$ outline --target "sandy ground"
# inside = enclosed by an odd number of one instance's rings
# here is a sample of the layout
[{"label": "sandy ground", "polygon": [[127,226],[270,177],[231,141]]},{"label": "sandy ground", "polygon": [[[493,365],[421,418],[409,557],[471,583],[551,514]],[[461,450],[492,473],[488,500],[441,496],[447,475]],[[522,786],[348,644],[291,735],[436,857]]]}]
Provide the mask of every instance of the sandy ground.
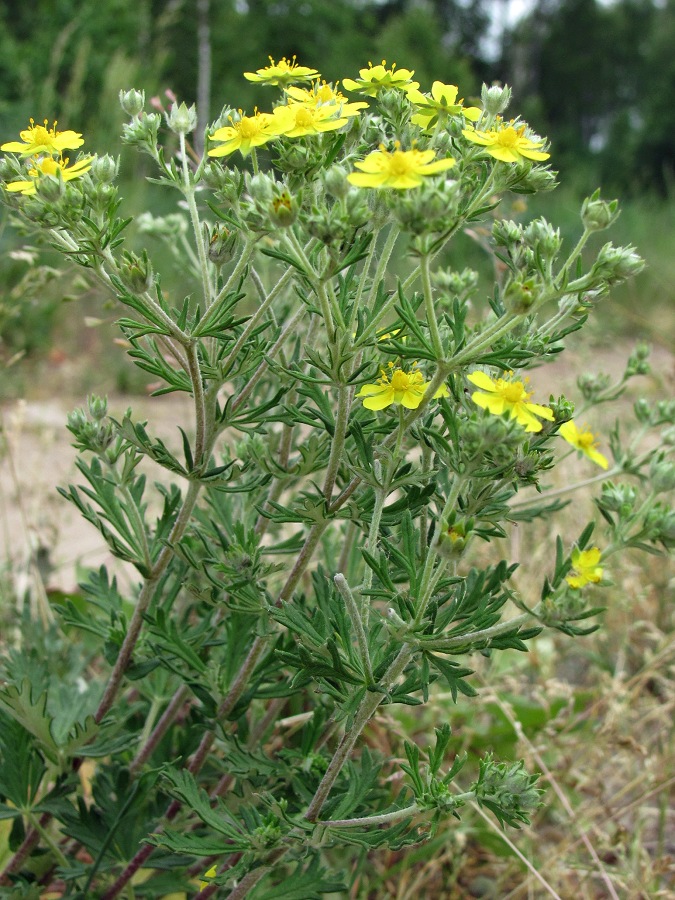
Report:
[{"label": "sandy ground", "polygon": [[[50,399],[16,401],[1,408],[4,441],[0,445],[0,536],[3,567],[19,595],[35,590],[35,582],[41,578],[48,588],[69,591],[75,588],[84,568],[113,562],[102,538],[94,528],[80,517],[76,509],[57,493],[56,487],[83,481],[74,466],[76,452],[71,445],[71,436],[66,427],[67,413],[83,403],[82,397],[57,396]],[[620,375],[632,346],[628,340],[619,345],[587,347],[574,357],[575,350],[566,351],[559,360],[532,372],[532,383],[536,388],[535,400],[545,403],[549,393],[564,393],[572,399],[581,399],[574,383],[577,373],[586,370]],[[156,398],[114,396],[109,399],[109,412],[120,419],[128,407],[132,407],[135,420],[148,420],[150,433],[160,437],[173,449],[180,449],[180,436],[176,426],[193,420],[190,397],[169,395]],[[652,353],[652,374],[632,380],[624,405],[643,395],[653,399],[673,396],[675,356],[658,346]],[[115,563],[113,567],[123,585],[136,578],[134,571]],[[617,411],[609,405],[600,412],[605,431],[613,421]],[[148,480],[163,479],[163,473],[147,468]]]}]

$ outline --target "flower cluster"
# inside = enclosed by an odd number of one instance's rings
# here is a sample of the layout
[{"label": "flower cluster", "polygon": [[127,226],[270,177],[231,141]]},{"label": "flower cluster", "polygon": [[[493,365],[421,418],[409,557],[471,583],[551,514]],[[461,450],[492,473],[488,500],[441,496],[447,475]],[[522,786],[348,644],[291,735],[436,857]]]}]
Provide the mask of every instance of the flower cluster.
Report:
[{"label": "flower cluster", "polygon": [[0,145],[1,150],[17,154],[30,162],[27,171],[29,178],[11,182],[5,185],[6,190],[32,196],[36,191],[36,187],[40,179],[47,176],[64,181],[69,181],[85,174],[91,167],[93,156],[84,156],[69,166],[69,158],[62,156],[65,149],[77,149],[84,144],[81,134],[73,131],[57,132],[56,121],[50,129],[46,118],[43,125],[37,125],[31,117],[29,128],[20,132],[21,142],[11,141]]}]

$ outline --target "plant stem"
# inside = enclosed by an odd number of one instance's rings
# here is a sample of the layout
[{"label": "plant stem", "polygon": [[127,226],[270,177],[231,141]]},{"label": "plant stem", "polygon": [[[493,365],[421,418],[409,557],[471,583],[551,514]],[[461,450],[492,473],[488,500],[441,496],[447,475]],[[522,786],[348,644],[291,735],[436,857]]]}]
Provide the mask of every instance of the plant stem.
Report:
[{"label": "plant stem", "polygon": [[398,227],[392,225],[388,234],[380,255],[367,300],[367,307],[371,309],[378,291],[379,284],[384,280],[391,255],[397,239],[400,233]]},{"label": "plant stem", "polygon": [[176,691],[156,725],[138,751],[129,766],[130,775],[134,777],[152,754],[170,726],[174,721],[182,709],[189,694],[189,690],[185,685],[181,685]]},{"label": "plant stem", "polygon": [[[350,728],[344,734],[327,768],[323,778],[308,808],[304,818],[315,823],[333,786],[364,728],[381,703],[386,692],[369,691],[363,699],[355,715]],[[403,671],[412,657],[412,649],[405,643],[381,680],[387,692]]]},{"label": "plant stem", "polygon": [[232,349],[226,358],[221,364],[222,371],[227,373],[230,368],[238,356],[240,351],[259,322],[274,300],[285,286],[293,277],[292,269],[288,269],[281,277],[246,324],[240,336],[235,343]]},{"label": "plant stem", "polygon": [[354,632],[356,636],[363,668],[368,684],[372,685],[375,681],[373,674],[368,645],[367,637],[364,628],[362,617],[348,583],[342,573],[337,573],[333,580],[340,594],[345,601]]},{"label": "plant stem", "polygon": [[269,364],[268,360],[274,358],[290,335],[294,333],[297,325],[306,312],[305,306],[301,306],[290,319],[273,345],[268,351],[265,358],[260,364],[245,386],[231,403],[230,408],[231,412],[235,413],[238,408],[242,405],[251,393],[258,382],[268,368]]},{"label": "plant stem", "polygon": [[344,450],[353,390],[352,386],[342,382],[338,387],[338,406],[332,443],[323,486],[323,494],[328,504],[330,504],[336,480]]},{"label": "plant stem", "polygon": [[316,824],[328,827],[353,827],[374,826],[388,823],[413,816],[421,812],[416,802],[409,806],[392,812],[348,819],[321,821]]},{"label": "plant stem", "polygon": [[204,237],[195,198],[195,186],[189,171],[186,147],[185,134],[181,132],[179,136],[179,141],[183,179],[183,193],[188,205],[200,266],[200,270],[204,300],[204,308],[209,309],[212,294],[210,280],[209,264],[204,244]]},{"label": "plant stem", "polygon": [[160,553],[153,569],[143,585],[126,634],[116,661],[95,715],[95,720],[98,725],[110,709],[118,692],[125,671],[128,666],[140,633],[144,615],[154,595],[155,589],[170,561],[173,553],[172,545],[181,538],[188,524],[201,487],[200,482],[190,481],[181,509],[172,529],[170,537]]},{"label": "plant stem", "polygon": [[432,343],[437,361],[441,361],[444,357],[444,352],[433,301],[433,293],[430,275],[430,258],[428,252],[422,256],[421,263],[421,270],[424,300],[426,317],[430,332]]}]

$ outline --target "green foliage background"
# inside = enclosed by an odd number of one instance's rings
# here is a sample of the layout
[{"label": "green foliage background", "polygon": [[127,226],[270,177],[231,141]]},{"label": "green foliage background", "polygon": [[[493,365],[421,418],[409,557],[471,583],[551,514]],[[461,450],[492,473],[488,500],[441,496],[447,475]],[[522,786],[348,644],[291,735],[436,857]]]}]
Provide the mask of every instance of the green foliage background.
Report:
[{"label": "green foliage background", "polygon": [[262,66],[268,56],[297,55],[301,61],[318,66],[327,79],[337,79],[371,60],[387,59],[414,69],[423,87],[436,78],[458,84],[466,95],[476,94],[482,80],[498,79],[512,84],[524,116],[537,124],[554,143],[557,164],[576,175],[580,190],[589,191],[598,180],[622,193],[652,191],[664,196],[670,188],[675,162],[675,106],[671,100],[675,76],[675,1],[623,0],[607,5],[594,0],[538,0],[528,15],[506,29],[495,29],[495,21],[504,21],[504,6],[495,0],[270,0],[38,0],[23,4],[0,2],[0,128],[3,135],[13,135],[29,118],[58,117],[68,126],[87,131],[89,145],[111,142],[121,120],[116,103],[117,90],[133,84],[155,93],[168,87],[188,103],[197,99],[199,16],[209,22],[211,51],[211,118],[225,105],[248,107],[263,101],[264,93],[241,80],[241,72]]}]

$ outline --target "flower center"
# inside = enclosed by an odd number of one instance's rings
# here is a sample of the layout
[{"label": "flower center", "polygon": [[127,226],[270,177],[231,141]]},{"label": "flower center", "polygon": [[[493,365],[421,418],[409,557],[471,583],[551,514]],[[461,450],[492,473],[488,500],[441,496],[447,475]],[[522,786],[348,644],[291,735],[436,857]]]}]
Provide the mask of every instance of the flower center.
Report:
[{"label": "flower center", "polygon": [[301,107],[295,111],[295,118],[296,126],[301,127],[311,127],[315,121],[311,110],[305,107]]},{"label": "flower center", "polygon": [[409,173],[413,167],[405,152],[401,151],[395,151],[390,157],[388,166],[390,174],[397,176],[401,176]]},{"label": "flower center", "polygon": [[37,161],[38,170],[43,174],[48,175],[55,175],[59,168],[63,168],[64,166],[50,157],[45,157]]},{"label": "flower center", "polygon": [[524,385],[520,381],[510,382],[499,379],[497,383],[497,391],[507,402],[515,404],[526,401],[529,396],[525,390]]},{"label": "flower center", "polygon": [[591,449],[594,445],[594,435],[589,431],[578,432],[577,438],[579,446],[584,449]]},{"label": "flower center", "polygon": [[395,391],[405,391],[409,388],[410,382],[409,374],[400,369],[398,369],[393,372],[391,379],[391,385]]},{"label": "flower center", "polygon": [[33,143],[42,145],[51,143],[51,139],[54,135],[42,125],[37,125],[30,129]]},{"label": "flower center", "polygon": [[247,139],[251,139],[260,133],[261,129],[261,125],[255,118],[244,116],[235,126],[242,138]]},{"label": "flower center", "polygon": [[498,132],[497,139],[497,143],[503,147],[512,148],[516,145],[520,136],[517,130],[510,126]]},{"label": "flower center", "polygon": [[317,101],[321,103],[329,103],[335,99],[332,88],[329,84],[325,83],[319,87],[316,93]]}]

